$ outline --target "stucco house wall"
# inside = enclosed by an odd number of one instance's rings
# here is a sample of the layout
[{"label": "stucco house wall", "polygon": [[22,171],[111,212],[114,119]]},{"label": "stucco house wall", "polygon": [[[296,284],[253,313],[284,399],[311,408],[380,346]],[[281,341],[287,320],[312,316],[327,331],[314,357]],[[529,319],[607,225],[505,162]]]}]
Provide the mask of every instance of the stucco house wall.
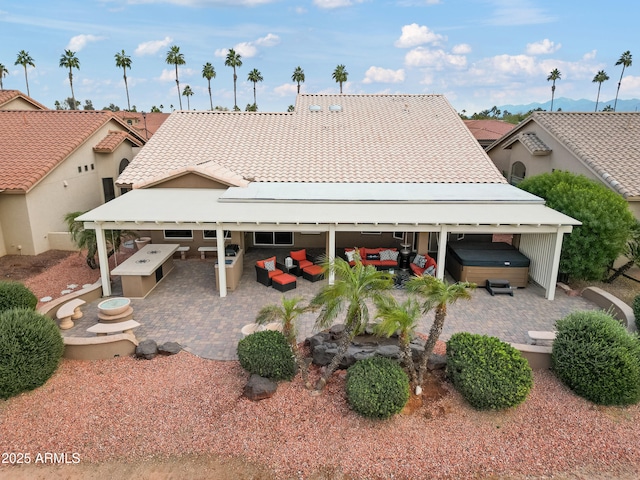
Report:
[{"label": "stucco house wall", "polygon": [[33,237],[29,220],[29,213],[25,194],[16,194],[14,195],[6,195],[0,196],[0,223],[2,227],[5,249],[5,254],[34,254]]}]

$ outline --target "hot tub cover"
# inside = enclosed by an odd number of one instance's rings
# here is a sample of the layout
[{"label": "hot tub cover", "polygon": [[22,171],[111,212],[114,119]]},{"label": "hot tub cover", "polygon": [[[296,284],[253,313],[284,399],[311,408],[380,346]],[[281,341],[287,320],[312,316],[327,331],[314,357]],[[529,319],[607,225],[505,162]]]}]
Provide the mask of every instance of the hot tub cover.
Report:
[{"label": "hot tub cover", "polygon": [[462,242],[448,245],[448,254],[463,266],[509,267],[528,267],[530,264],[530,260],[513,246],[509,244],[501,242],[492,242],[466,243]]}]

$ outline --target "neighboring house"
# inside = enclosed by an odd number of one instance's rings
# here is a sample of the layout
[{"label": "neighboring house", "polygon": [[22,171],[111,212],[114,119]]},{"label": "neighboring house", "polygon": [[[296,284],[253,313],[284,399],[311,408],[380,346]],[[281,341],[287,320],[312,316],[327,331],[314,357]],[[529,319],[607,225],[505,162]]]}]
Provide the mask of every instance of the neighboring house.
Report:
[{"label": "neighboring house", "polygon": [[483,119],[481,120],[464,120],[464,123],[483,148],[485,149],[514,128],[515,125],[504,121],[492,119]]},{"label": "neighboring house", "polygon": [[116,111],[114,114],[138,133],[142,138],[149,139],[153,135],[169,116],[169,113],[153,112],[149,113],[145,112]]},{"label": "neighboring house", "polygon": [[584,175],[603,184],[625,198],[636,218],[640,219],[640,113],[592,112],[586,113],[552,112],[535,112],[514,129],[490,146],[487,153],[509,182],[515,185],[525,178],[556,170],[565,170]]},{"label": "neighboring house", "polygon": [[0,90],[0,110],[48,110],[48,108],[25,94],[17,90]]},{"label": "neighboring house", "polygon": [[[331,257],[342,247],[398,247],[405,242],[417,252],[432,252],[438,263],[437,277],[444,278],[446,244],[466,234],[516,234],[520,250],[531,259],[530,277],[545,288],[547,298],[553,299],[562,237],[580,222],[544,206],[543,200],[508,184],[446,99],[440,95],[303,95],[297,97],[295,112],[285,113],[194,111],[174,111],[116,181],[123,188],[133,188],[131,192],[82,216],[86,228],[94,228],[100,240],[105,228],[127,228],[149,231],[155,243],[176,243],[193,248],[206,244],[223,251],[226,237],[243,247],[280,248],[282,258],[292,249],[320,247]],[[109,276],[103,239],[98,242],[104,293],[109,296]],[[218,269],[220,296],[227,295],[225,268]]]},{"label": "neighboring house", "polygon": [[132,159],[145,141],[108,111],[6,110],[0,112],[0,256],[11,254],[35,255],[51,249],[71,247],[63,217],[70,212],[88,210],[114,198],[121,193],[113,182]]}]

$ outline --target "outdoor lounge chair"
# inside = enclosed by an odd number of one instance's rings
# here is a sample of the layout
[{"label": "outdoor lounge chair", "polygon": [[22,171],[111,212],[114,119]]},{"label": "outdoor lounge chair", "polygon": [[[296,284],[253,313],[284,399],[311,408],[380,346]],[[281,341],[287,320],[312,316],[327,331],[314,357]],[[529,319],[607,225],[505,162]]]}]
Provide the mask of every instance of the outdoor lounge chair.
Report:
[{"label": "outdoor lounge chair", "polygon": [[[409,265],[412,272],[417,276],[421,276],[427,273],[428,275],[435,276],[437,265],[434,259],[425,253],[426,254],[417,255]],[[422,259],[425,259],[423,264]]]},{"label": "outdoor lounge chair", "polygon": [[290,256],[297,267],[297,275],[301,277],[304,269],[305,268],[313,265],[314,263],[313,259],[307,254],[306,249],[299,250],[290,252]]},{"label": "outdoor lounge chair", "polygon": [[257,261],[255,266],[256,272],[257,281],[262,284],[266,286],[271,286],[273,277],[284,273],[282,266],[276,262],[276,256],[263,260]]}]

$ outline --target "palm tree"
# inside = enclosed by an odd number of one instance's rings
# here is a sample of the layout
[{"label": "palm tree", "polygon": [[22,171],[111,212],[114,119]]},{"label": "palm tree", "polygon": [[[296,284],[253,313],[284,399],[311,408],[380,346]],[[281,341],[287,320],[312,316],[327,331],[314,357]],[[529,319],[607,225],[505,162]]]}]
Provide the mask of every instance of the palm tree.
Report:
[{"label": "palm tree", "polygon": [[256,93],[256,86],[257,82],[262,82],[263,78],[261,74],[258,70],[254,68],[253,70],[249,72],[248,77],[248,81],[249,81],[253,83],[254,98],[254,104],[257,108]]},{"label": "palm tree", "polygon": [[14,65],[22,65],[24,69],[25,75],[25,79],[27,90],[27,95],[30,96],[30,94],[27,73],[27,65],[35,68],[35,64],[33,59],[26,50],[22,50],[17,54],[17,58]]},{"label": "palm tree", "polygon": [[305,82],[305,75],[303,70],[299,65],[294,71],[292,77],[291,76],[292,80],[293,81],[297,83],[297,92],[299,95],[300,91],[300,84]]},{"label": "palm tree", "polygon": [[340,90],[340,94],[342,94],[342,87],[343,83],[347,81],[348,73],[345,66],[341,64],[337,66],[332,75],[332,77],[338,84],[339,82]]},{"label": "palm tree", "polygon": [[414,277],[406,282],[405,286],[408,292],[416,294],[424,300],[422,307],[425,314],[435,307],[435,316],[418,369],[418,386],[422,385],[427,366],[428,360],[432,353],[442,331],[446,317],[447,311],[447,305],[453,304],[459,299],[471,299],[469,289],[474,289],[477,285],[466,282],[461,282],[453,284],[448,284],[445,280],[441,280],[427,275]]},{"label": "palm tree", "polygon": [[207,79],[208,83],[208,89],[210,100],[210,105],[212,112],[213,110],[212,96],[211,89],[211,79],[215,78],[216,74],[215,70],[213,66],[209,61],[203,67],[202,73],[202,77]]},{"label": "palm tree", "polygon": [[302,374],[304,383],[306,388],[310,389],[311,385],[308,380],[308,366],[298,346],[297,339],[297,321],[300,316],[313,309],[309,306],[302,306],[302,297],[287,298],[283,296],[280,305],[273,304],[264,306],[258,313],[256,319],[256,323],[261,324],[265,324],[273,322],[278,322],[282,324],[282,332],[289,343],[294,354],[299,368]]},{"label": "palm tree", "polygon": [[596,113],[598,107],[601,84],[605,81],[609,80],[609,77],[604,70],[601,70],[597,72],[592,81],[594,83],[599,83],[595,110]]},{"label": "palm tree", "polygon": [[615,100],[613,108],[613,111],[615,111],[617,106],[617,101],[622,79],[624,74],[625,68],[632,66],[632,55],[629,51],[625,51],[614,65],[621,65],[623,66],[619,82],[618,83]]},{"label": "palm tree", "polygon": [[186,64],[184,56],[180,51],[179,47],[173,44],[167,52],[166,57],[166,63],[171,65],[175,65],[175,69],[176,83],[178,93],[180,110],[182,110],[181,95],[179,83],[178,72],[178,65],[182,65]]},{"label": "palm tree", "polygon": [[76,108],[76,102],[74,93],[72,80],[73,78],[72,69],[75,68],[79,70],[80,66],[79,60],[73,51],[67,49],[61,57],[60,59],[59,66],[62,68],[69,68],[69,79],[71,91],[71,97],[73,101],[72,105],[72,109],[75,110]]},{"label": "palm tree", "polygon": [[189,85],[186,85],[182,93],[182,95],[186,96],[187,98],[188,106],[188,110],[190,110],[190,102],[189,97],[193,95],[194,93]]},{"label": "palm tree", "polygon": [[127,68],[131,69],[131,60],[130,56],[126,55],[124,49],[119,53],[115,53],[115,58],[116,66],[123,69],[124,76],[123,74],[127,98],[128,110],[131,111],[127,80],[126,71]]},{"label": "palm tree", "polygon": [[3,78],[5,78],[9,73],[9,72],[5,65],[0,63],[0,90],[4,89],[3,88]]},{"label": "palm tree", "polygon": [[371,299],[378,302],[385,293],[392,288],[393,282],[392,276],[388,272],[378,271],[371,265],[363,265],[359,258],[355,263],[354,267],[350,267],[349,263],[340,258],[335,258],[333,262],[325,261],[323,266],[326,272],[333,268],[335,275],[335,283],[323,286],[320,291],[310,302],[310,306],[314,308],[322,308],[314,326],[319,329],[324,329],[330,326],[346,306],[345,328],[339,341],[337,352],[316,385],[316,391],[322,391],[328,379],[338,367],[354,337],[363,331],[369,321],[370,316],[366,300]]},{"label": "palm tree", "polygon": [[411,340],[418,325],[420,314],[420,306],[414,298],[409,298],[401,304],[393,297],[390,296],[381,298],[376,305],[378,311],[376,317],[381,320],[374,328],[374,333],[379,336],[389,337],[397,333],[405,365],[408,370],[413,386],[418,387],[416,369],[413,360],[410,344]]},{"label": "palm tree", "polygon": [[552,70],[547,78],[547,81],[552,81],[552,95],[551,106],[550,111],[553,111],[553,106],[555,91],[555,81],[561,79],[561,73],[557,68],[553,70]]},{"label": "palm tree", "polygon": [[238,109],[237,105],[236,88],[237,77],[236,72],[236,68],[242,67],[241,55],[236,53],[234,49],[230,49],[227,54],[225,61],[225,66],[231,67],[233,68],[234,92],[234,110],[237,111]]}]

